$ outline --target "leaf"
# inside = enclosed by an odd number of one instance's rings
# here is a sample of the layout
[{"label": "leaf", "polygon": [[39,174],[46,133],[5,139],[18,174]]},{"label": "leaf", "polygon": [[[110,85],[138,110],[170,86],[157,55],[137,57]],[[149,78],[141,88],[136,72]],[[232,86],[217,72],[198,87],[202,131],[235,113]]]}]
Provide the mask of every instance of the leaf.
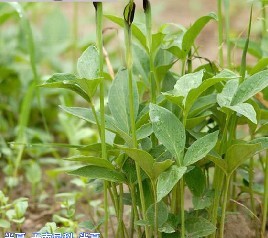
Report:
[{"label": "leaf", "polygon": [[226,153],[227,171],[226,171],[229,175],[233,173],[233,171],[237,169],[240,166],[248,159],[252,157],[256,152],[260,151],[261,147],[261,144],[251,144],[247,143],[245,144],[235,144],[230,147],[227,151]]},{"label": "leaf", "polygon": [[[162,201],[158,203],[157,202],[158,216],[157,218],[158,222],[158,226],[161,227],[168,219],[168,209],[167,205],[163,202]],[[155,216],[155,209],[154,204],[151,204],[149,208],[147,210],[146,215],[147,213],[147,218],[151,226],[154,226]]]},{"label": "leaf", "polygon": [[198,167],[193,167],[195,168],[191,170],[187,173],[186,173],[184,177],[187,185],[189,189],[194,196],[201,196],[203,193],[205,189],[206,185],[206,178],[202,169]]},{"label": "leaf", "polygon": [[90,98],[92,98],[94,95],[96,91],[99,84],[100,84],[101,80],[104,80],[101,78],[97,78],[89,80],[84,78],[78,78],[75,80],[75,84],[76,82],[80,87],[81,88],[85,91]]},{"label": "leaf", "polygon": [[227,71],[224,71],[214,77],[206,80],[202,82],[202,83],[199,87],[194,89],[190,91],[186,99],[185,106],[185,116],[187,117],[188,114],[193,105],[196,101],[199,96],[209,88],[218,83],[222,81],[225,81],[233,78],[237,78],[237,76],[235,75],[233,75],[228,72],[228,74],[224,73]]},{"label": "leaf", "polygon": [[196,21],[184,34],[182,42],[183,59],[184,58],[186,58],[190,50],[193,45],[196,38],[199,34],[201,31],[210,20],[217,20],[217,18],[216,14],[212,13],[209,14],[205,16],[203,16],[197,20]]},{"label": "leaf", "polygon": [[194,208],[194,210],[200,210],[210,207],[212,203],[214,196],[214,195],[213,191],[209,190],[205,192],[205,193],[200,196],[193,196],[192,201]]},{"label": "leaf", "polygon": [[229,80],[225,85],[221,93],[217,94],[217,103],[218,103],[220,107],[229,106],[231,105],[231,102],[236,92],[239,85],[239,80],[237,79],[231,79],[233,80]]},{"label": "leaf", "polygon": [[216,227],[214,225],[204,218],[200,217],[195,217],[197,218],[192,217],[194,218],[190,218],[185,221],[185,226],[187,234],[187,238],[192,238],[205,237],[215,232],[216,231]]},{"label": "leaf", "polygon": [[[144,48],[145,49],[148,51],[146,38],[145,36],[137,24],[133,23],[132,24],[131,26],[133,35],[134,35]],[[117,24],[123,28],[124,28],[124,19],[121,18],[116,16],[110,15],[106,15],[104,16],[113,22]]]},{"label": "leaf", "polygon": [[[61,109],[68,113],[84,120],[90,123],[96,124],[96,119],[93,112],[92,113],[92,109],[77,107],[72,107],[60,106]],[[132,143],[132,138],[126,133],[116,126],[113,118],[106,114],[105,115],[105,123],[106,129],[114,133],[118,133],[118,135],[124,139],[128,145],[131,145]],[[99,122],[100,120],[100,113],[98,112],[96,112],[98,120]]]},{"label": "leaf", "polygon": [[77,65],[77,71],[80,78],[84,78],[89,80],[92,79],[99,78],[100,68],[99,70],[100,64],[99,59],[99,55],[98,51],[96,47],[91,45],[86,49],[78,60]]},{"label": "leaf", "polygon": [[78,161],[92,165],[94,165],[100,167],[108,168],[109,169],[114,170],[114,167],[112,163],[105,159],[100,158],[92,156],[76,155],[78,156],[73,156],[65,159],[65,160],[72,161]]},{"label": "leaf", "polygon": [[26,177],[28,181],[29,182],[33,184],[36,184],[41,181],[42,173],[42,171],[38,163],[34,162],[30,162],[32,163],[28,166],[27,165],[26,172]]},{"label": "leaf", "polygon": [[153,133],[152,124],[150,123],[148,123],[143,125],[136,131],[137,135],[137,140],[140,140],[145,138],[149,136]]},{"label": "leaf", "polygon": [[117,171],[102,167],[95,166],[93,165],[88,165],[90,166],[85,166],[72,171],[69,171],[68,174],[82,176],[82,177],[86,177],[90,179],[99,179],[108,181],[113,182],[117,182],[122,183],[126,182],[126,180],[125,176],[121,173]]},{"label": "leaf", "polygon": [[159,141],[172,153],[175,158],[181,162],[186,138],[185,134],[185,130],[182,124],[176,116],[165,108],[158,106],[154,104],[150,104],[150,112],[149,110],[150,119],[152,123],[154,132]]},{"label": "leaf", "polygon": [[162,162],[156,162],[152,156],[147,152],[143,150],[132,148],[128,148],[120,147],[123,151],[139,165],[149,177],[151,180],[155,180],[160,174],[171,166],[174,162],[175,161],[170,160],[166,160]]},{"label": "leaf", "polygon": [[236,105],[236,104],[244,102],[252,97],[256,94],[261,91],[268,86],[268,70],[265,70],[251,76],[243,81],[242,85],[241,83],[232,101],[231,105]]},{"label": "leaf", "polygon": [[259,152],[263,150],[267,150],[268,148],[268,137],[261,137],[254,139],[249,142],[251,144],[261,144],[261,148],[260,148]]},{"label": "leaf", "polygon": [[[115,124],[115,125],[123,131],[128,134],[130,133],[130,119],[129,98],[128,77],[127,70],[123,69],[125,70],[120,70],[116,76],[111,86],[108,97],[108,101],[110,110],[114,118]],[[137,86],[135,82],[136,81],[133,81],[134,103],[134,116],[136,119],[138,112],[139,104],[139,100]]]},{"label": "leaf", "polygon": [[213,148],[216,144],[218,140],[218,135],[219,133],[220,132],[216,131],[196,140],[188,149],[183,160],[183,166],[187,166],[191,165],[205,157]]},{"label": "leaf", "polygon": [[132,148],[128,148],[120,147],[123,151],[137,163],[152,180],[154,177],[153,168],[154,160],[152,156],[147,152],[143,150]]},{"label": "leaf", "polygon": [[268,65],[268,58],[261,58],[257,63],[250,71],[250,75],[253,75],[261,71],[267,67]]},{"label": "leaf", "polygon": [[171,166],[167,171],[161,173],[158,178],[157,187],[157,202],[161,201],[161,199],[165,197],[173,188],[182,177],[186,171],[188,169],[185,167],[179,167],[175,165]]},{"label": "leaf", "polygon": [[257,124],[256,112],[254,108],[251,104],[247,103],[240,103],[238,104],[237,104],[233,106],[227,106],[225,107],[229,108],[234,111],[244,116],[254,123],[255,124]]},{"label": "leaf", "polygon": [[[262,50],[260,44],[258,42],[250,41],[249,40],[248,53],[259,59],[262,58],[262,53],[263,55]],[[239,39],[234,42],[235,43],[237,47],[244,49],[245,45],[247,40],[245,39]]]},{"label": "leaf", "polygon": [[185,75],[178,79],[175,85],[173,90],[162,94],[169,96],[170,97],[174,97],[179,103],[183,98],[184,100],[183,102],[185,102],[185,98],[186,98],[189,92],[193,89],[198,87],[202,82],[203,74],[204,74],[203,70],[202,70],[195,73],[190,73]]},{"label": "leaf", "polygon": [[11,226],[10,222],[4,219],[0,219],[0,227],[6,229],[10,228],[10,224]]}]

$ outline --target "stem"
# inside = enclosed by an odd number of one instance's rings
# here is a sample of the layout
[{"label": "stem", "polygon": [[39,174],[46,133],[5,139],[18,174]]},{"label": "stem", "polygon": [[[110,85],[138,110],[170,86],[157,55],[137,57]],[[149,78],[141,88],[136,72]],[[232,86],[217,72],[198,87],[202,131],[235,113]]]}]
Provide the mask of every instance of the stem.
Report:
[{"label": "stem", "polygon": [[[131,25],[133,18],[127,15],[129,22],[125,21],[125,26],[126,48],[126,56],[128,75],[129,97],[129,102],[130,114],[131,126],[132,138],[133,144],[131,145],[135,148],[138,148],[138,144],[137,140],[136,131],[135,117],[134,108],[134,97],[133,88],[132,67],[133,62],[132,53],[132,29]],[[140,168],[136,162],[135,165],[136,169],[138,184],[139,185],[140,197],[141,204],[143,219],[147,220],[146,219],[146,210],[145,201],[142,183],[141,172]],[[130,14],[134,17],[135,6],[133,2],[134,1],[130,1],[128,6],[132,7]],[[145,226],[145,229],[146,237],[149,237],[149,231],[148,226]]]},{"label": "stem", "polygon": [[180,200],[181,216],[181,238],[185,238],[185,221],[184,206],[184,178],[182,177],[180,181]]},{"label": "stem", "polygon": [[265,177],[264,188],[263,205],[263,214],[262,223],[262,227],[261,232],[262,230],[262,235],[264,235],[266,231],[267,218],[268,214],[268,151],[266,151],[266,155],[265,168]]},{"label": "stem", "polygon": [[263,17],[262,26],[262,37],[264,38],[266,36],[267,32],[267,20],[266,16],[267,18],[266,14],[267,15],[266,13],[265,0],[262,0],[262,19]]},{"label": "stem", "polygon": [[225,14],[225,22],[226,36],[227,52],[227,64],[230,69],[231,67],[231,49],[230,32],[230,0],[224,0]]},{"label": "stem", "polygon": [[218,10],[217,8],[218,14],[218,37],[219,43],[218,41],[219,58],[219,63],[222,68],[224,64],[223,53],[223,22],[222,18],[223,20],[222,13],[222,0],[217,0],[217,4]]},{"label": "stem", "polygon": [[227,175],[226,178],[224,192],[223,203],[222,207],[222,211],[220,227],[220,236],[218,237],[223,238],[224,238],[224,228],[225,224],[226,210],[228,199],[228,195],[230,179],[230,175]]},{"label": "stem", "polygon": [[78,32],[78,4],[79,3],[75,2],[73,4],[73,35],[73,40],[72,45],[73,45],[72,49],[73,59],[72,57],[73,63],[73,72],[75,72],[76,71],[77,51]]},{"label": "stem", "polygon": [[158,237],[158,213],[157,198],[156,182],[157,181],[151,181],[153,189],[154,197],[154,208],[155,212],[154,221],[154,237]]},{"label": "stem", "polygon": [[[96,8],[96,24],[97,46],[99,51],[100,73],[99,71],[100,77],[103,77],[103,61],[104,63],[103,54],[103,37],[102,33],[103,19],[103,13],[102,4],[103,3],[99,2],[98,3],[94,3],[94,4]],[[100,83],[100,107],[101,127],[100,125],[101,136],[102,158],[106,160],[107,160],[106,140],[105,135],[105,108],[104,99],[105,95],[104,88],[104,79],[102,79]],[[108,237],[108,227],[109,219],[108,200],[108,196],[107,189],[108,185],[106,181],[104,181],[104,202],[105,218],[105,222],[104,227],[105,225],[104,237]]]}]

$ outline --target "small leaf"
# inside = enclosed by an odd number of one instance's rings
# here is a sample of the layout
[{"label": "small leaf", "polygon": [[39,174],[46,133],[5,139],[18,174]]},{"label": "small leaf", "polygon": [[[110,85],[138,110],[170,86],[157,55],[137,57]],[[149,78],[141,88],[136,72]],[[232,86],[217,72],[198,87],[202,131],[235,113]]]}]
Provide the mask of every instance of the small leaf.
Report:
[{"label": "small leaf", "polygon": [[153,158],[149,153],[143,150],[132,148],[128,148],[120,147],[123,151],[137,163],[151,179],[153,179],[155,175],[154,176],[153,169],[154,160]]},{"label": "small leaf", "polygon": [[[129,96],[128,77],[127,70],[120,70],[116,76],[109,91],[108,100],[110,110],[115,120],[115,122],[116,126],[129,135],[130,131],[130,117],[129,100]],[[138,112],[139,104],[139,100],[137,86],[134,80],[133,82],[134,100],[134,116],[136,119]]]},{"label": "small leaf", "polygon": [[206,178],[201,168],[197,167],[194,168],[184,175],[185,179],[185,180],[188,187],[194,196],[201,196],[203,193],[205,189],[206,185]]},{"label": "small leaf", "polygon": [[122,183],[126,182],[126,180],[125,176],[121,173],[117,171],[109,169],[102,167],[95,166],[91,165],[87,166],[85,166],[75,170],[67,172],[69,173],[67,174],[82,176],[82,177],[86,177],[92,179],[99,179],[108,181],[113,182],[117,182]]},{"label": "small leaf", "polygon": [[244,163],[247,159],[251,158],[254,154],[261,150],[261,144],[251,144],[245,143],[247,144],[235,144],[233,145],[227,150],[226,155],[227,167],[227,171],[225,171],[229,174],[232,174],[234,170],[235,170]]},{"label": "small leaf", "polygon": [[9,221],[2,219],[0,219],[0,227],[6,229],[10,228],[10,224],[11,225]]},{"label": "small leaf", "polygon": [[92,165],[93,165],[106,168],[113,170],[114,170],[114,167],[112,163],[105,159],[100,158],[92,156],[76,155],[78,156],[73,156],[65,159],[65,160],[74,161],[78,161]]},{"label": "small leaf", "polygon": [[170,95],[169,96],[177,98],[178,102],[179,100],[180,96],[184,101],[185,102],[185,99],[190,91],[193,89],[198,87],[202,82],[203,74],[203,70],[196,72],[187,74],[178,79],[175,85],[173,90],[162,94],[166,95]]},{"label": "small leaf", "polygon": [[[168,219],[168,209],[167,205],[163,202],[162,201],[158,203],[157,202],[158,216],[157,218],[158,222],[158,226],[161,227]],[[155,216],[155,208],[154,204],[151,204],[146,213],[147,213],[147,218],[151,226],[154,226]]]},{"label": "small leaf", "polygon": [[237,104],[233,106],[227,106],[227,108],[229,108],[234,111],[244,116],[249,119],[249,120],[255,124],[257,124],[256,112],[254,108],[251,104],[247,103],[241,103]]},{"label": "small leaf", "polygon": [[161,201],[161,199],[165,197],[173,188],[182,177],[186,171],[188,169],[185,167],[179,167],[175,165],[174,165],[166,171],[161,173],[159,176],[157,184],[157,202]]},{"label": "small leaf", "polygon": [[220,107],[229,106],[231,105],[231,102],[237,90],[239,84],[239,80],[237,79],[232,79],[234,80],[229,80],[225,85],[221,93],[217,94],[217,103],[218,103]]},{"label": "small leaf", "polygon": [[32,162],[28,167],[27,165],[26,172],[26,177],[29,182],[33,184],[35,184],[41,181],[42,173],[42,171],[38,163],[34,162]]},{"label": "small leaf", "polygon": [[194,210],[200,210],[210,207],[212,203],[214,196],[214,195],[213,191],[209,190],[205,192],[205,193],[200,196],[193,196],[192,201],[194,208]]},{"label": "small leaf", "polygon": [[190,50],[193,45],[196,38],[199,34],[201,31],[210,20],[217,20],[217,16],[213,13],[211,13],[198,19],[185,33],[183,37],[182,44],[182,49],[184,58],[186,58]]},{"label": "small leaf", "polygon": [[99,70],[100,64],[99,59],[99,55],[98,51],[96,47],[91,45],[86,49],[78,60],[77,65],[77,71],[80,78],[91,79],[99,78]]},{"label": "small leaf", "polygon": [[175,158],[181,162],[182,158],[182,154],[184,149],[186,137],[185,134],[185,130],[182,124],[176,116],[168,110],[162,107],[158,106],[154,104],[150,104],[150,111],[149,113],[151,121],[153,126],[153,130],[156,136],[163,145],[172,153]]},{"label": "small leaf", "polygon": [[187,233],[187,237],[192,238],[205,237],[215,232],[216,231],[216,227],[214,225],[204,218],[200,217],[195,217],[197,218],[190,218],[185,221],[185,226]]},{"label": "small leaf", "polygon": [[232,101],[231,105],[235,105],[239,103],[245,102],[256,94],[261,91],[268,86],[268,70],[265,70],[251,76],[243,81],[242,85],[241,83]]},{"label": "small leaf", "polygon": [[216,131],[196,140],[188,149],[183,160],[183,164],[184,166],[188,166],[191,165],[205,157],[213,148],[216,144],[218,139],[218,131]]}]

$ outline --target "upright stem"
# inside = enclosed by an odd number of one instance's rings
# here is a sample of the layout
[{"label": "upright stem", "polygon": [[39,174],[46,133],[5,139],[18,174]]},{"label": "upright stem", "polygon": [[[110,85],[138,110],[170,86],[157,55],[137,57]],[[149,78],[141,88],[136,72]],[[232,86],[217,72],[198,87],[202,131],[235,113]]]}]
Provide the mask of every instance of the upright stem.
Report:
[{"label": "upright stem", "polygon": [[73,71],[74,73],[76,69],[77,53],[77,48],[78,32],[78,2],[74,2],[73,5],[73,30],[72,28],[73,34],[73,40],[72,45],[73,45],[72,49],[73,59],[72,57],[73,63]]},{"label": "upright stem", "polygon": [[[95,2],[94,5],[96,9],[96,23],[97,45],[99,52],[99,57],[100,67],[99,71],[100,77],[103,77],[103,63],[104,62],[103,55],[103,37],[102,33],[103,19],[103,12],[102,3],[100,2]],[[105,96],[104,87],[104,78],[102,78],[101,82],[100,83],[100,113],[101,121],[100,119],[101,129],[100,127],[101,133],[101,137],[102,157],[103,159],[107,159],[106,141],[105,132],[105,107],[104,100]],[[107,182],[104,181],[104,199],[105,221],[105,226],[104,237],[108,237],[108,226],[109,220],[108,199],[108,186]]]},{"label": "upright stem", "polygon": [[217,0],[218,10],[217,8],[218,14],[218,37],[219,43],[218,41],[219,58],[219,63],[222,68],[224,63],[223,52],[223,25],[222,8],[222,0]]},{"label": "upright stem", "polygon": [[263,205],[263,214],[262,223],[262,227],[261,232],[262,230],[262,234],[264,237],[266,230],[267,219],[268,213],[268,151],[266,151],[265,169],[265,177],[264,188]]},{"label": "upright stem", "polygon": [[225,224],[226,210],[228,199],[228,195],[230,179],[230,175],[228,175],[227,174],[225,183],[224,194],[222,208],[221,222],[220,227],[220,236],[218,237],[223,238],[224,238],[224,228]]},{"label": "upright stem", "polygon": [[227,52],[227,64],[230,69],[231,65],[231,49],[230,32],[230,0],[224,0],[225,14],[225,22],[226,36]]},{"label": "upright stem", "polygon": [[184,206],[184,178],[182,177],[180,181],[180,200],[181,216],[181,238],[184,238],[185,236],[185,221]]},{"label": "upright stem", "polygon": [[[130,118],[131,124],[132,139],[133,143],[132,145],[134,148],[138,148],[138,145],[136,133],[136,125],[135,121],[134,104],[133,82],[132,67],[133,63],[132,50],[132,27],[131,27],[135,12],[135,3],[131,0],[125,9],[124,14],[125,22],[125,26],[126,48],[126,58],[128,75],[129,97]],[[139,187],[141,204],[143,219],[147,220],[146,219],[146,210],[144,194],[143,190],[141,174],[141,170],[137,163],[135,163],[138,183]],[[146,237],[149,237],[149,231],[148,226],[145,226],[145,229]]]},{"label": "upright stem", "polygon": [[265,0],[262,0],[262,20],[263,18],[262,25],[262,37],[264,38],[267,34],[267,18],[266,9],[266,5]]}]

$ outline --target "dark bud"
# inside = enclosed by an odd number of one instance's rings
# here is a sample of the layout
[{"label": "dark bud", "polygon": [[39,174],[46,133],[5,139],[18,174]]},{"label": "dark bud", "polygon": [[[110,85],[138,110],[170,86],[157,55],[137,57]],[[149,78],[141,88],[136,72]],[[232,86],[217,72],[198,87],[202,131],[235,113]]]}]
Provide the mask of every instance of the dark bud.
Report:
[{"label": "dark bud", "polygon": [[99,2],[93,2],[93,4],[95,8],[96,12],[97,11],[98,3]]},{"label": "dark bud", "polygon": [[128,25],[129,26],[131,25],[134,19],[136,4],[133,2],[131,2],[125,7],[124,12],[124,17],[125,21]]},{"label": "dark bud", "polygon": [[149,10],[150,10],[151,7],[150,2],[149,0],[143,0],[143,8],[145,13]]}]

